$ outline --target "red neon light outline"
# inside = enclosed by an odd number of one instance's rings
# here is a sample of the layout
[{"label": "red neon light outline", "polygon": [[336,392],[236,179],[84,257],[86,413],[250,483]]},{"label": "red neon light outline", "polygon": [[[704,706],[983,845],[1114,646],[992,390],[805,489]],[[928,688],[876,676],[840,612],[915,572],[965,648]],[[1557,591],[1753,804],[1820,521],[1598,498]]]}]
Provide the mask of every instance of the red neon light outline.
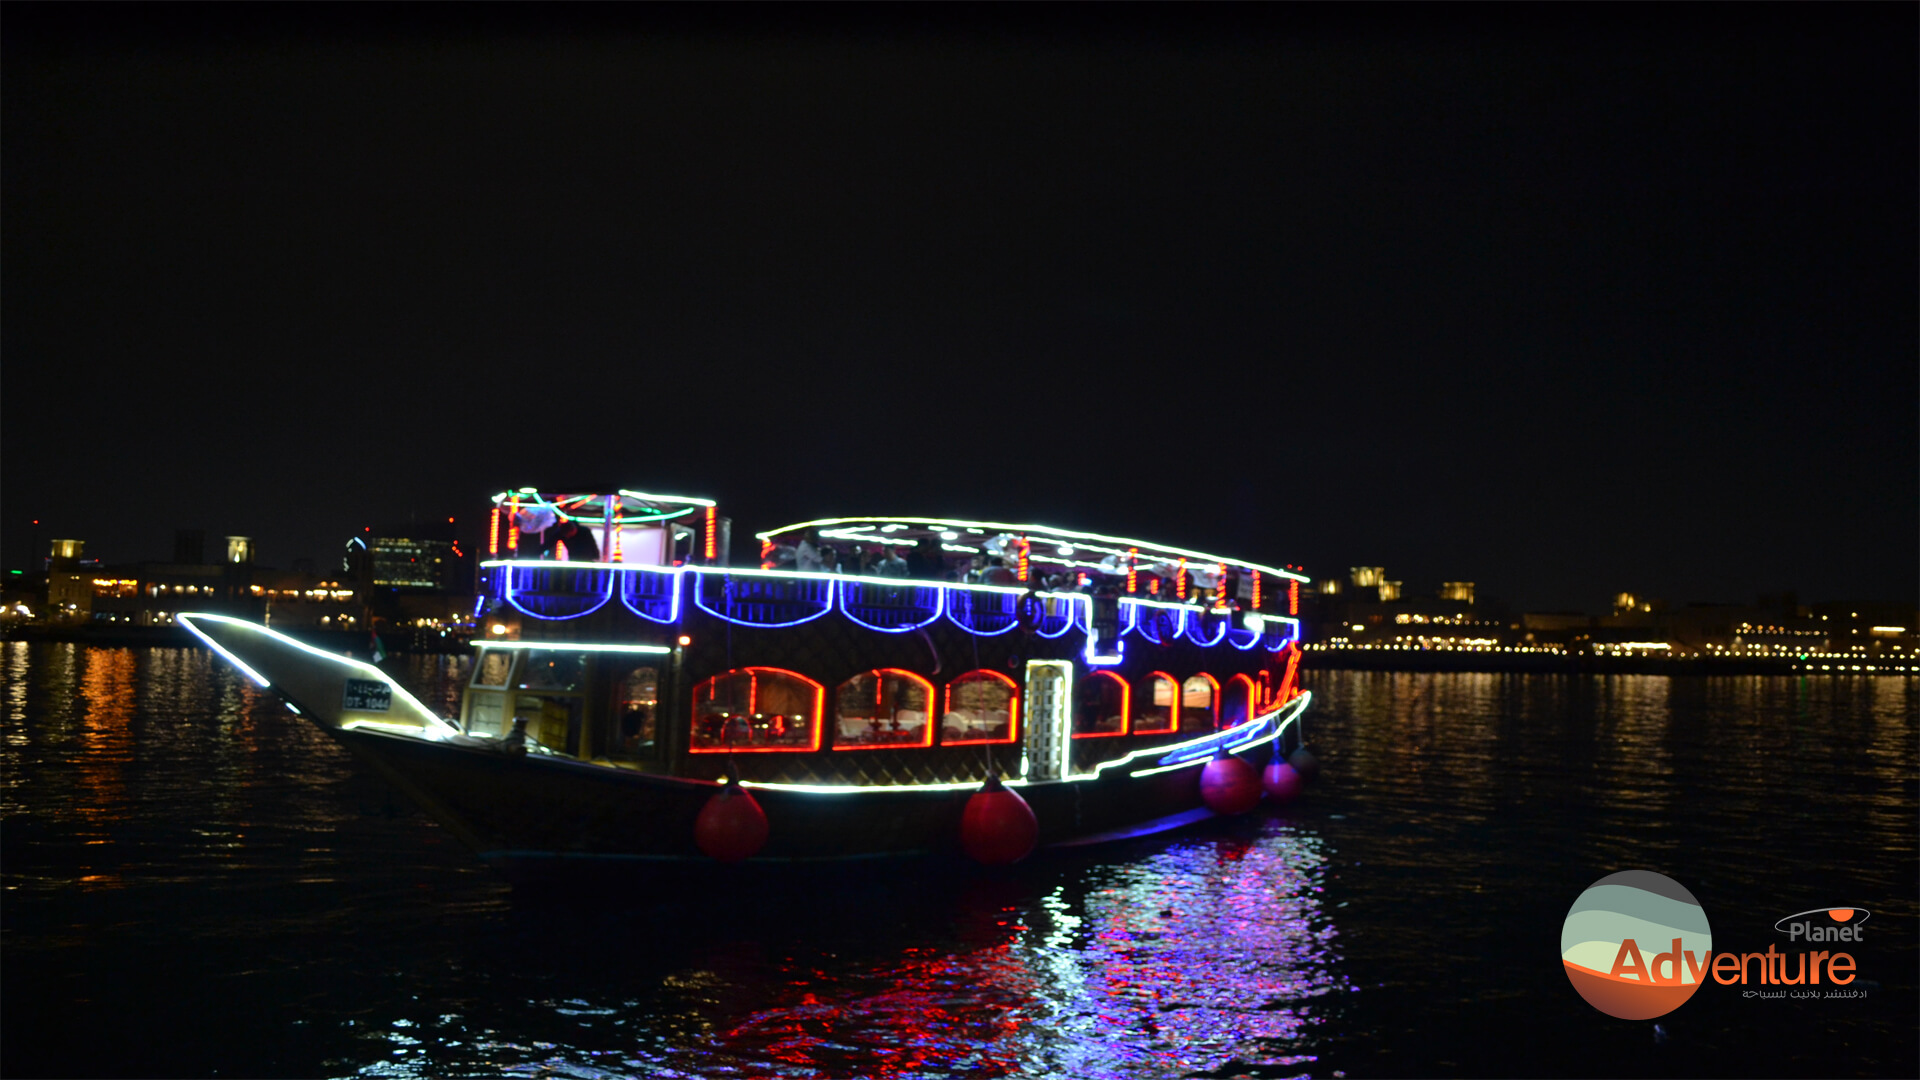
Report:
[{"label": "red neon light outline", "polygon": [[[1240,722],[1252,719],[1257,713],[1260,697],[1259,689],[1251,676],[1242,673],[1231,676],[1226,685],[1229,689],[1238,683],[1244,683],[1246,714]],[[1222,709],[1216,708],[1216,731],[1221,727],[1223,714]]]},{"label": "red neon light outline", "polygon": [[1030,570],[1029,566],[1030,542],[1023,537],[1019,540],[1018,569],[1018,580],[1024,582],[1028,580]]},{"label": "red neon light outline", "polygon": [[516,495],[509,499],[509,512],[507,522],[507,548],[510,553],[517,550],[518,527],[517,520],[518,500]]},{"label": "red neon light outline", "polygon": [[716,558],[717,528],[716,508],[709,505],[706,509],[705,536],[705,559],[711,564]]},{"label": "red neon light outline", "polygon": [[1178,561],[1176,569],[1175,582],[1176,600],[1184,601],[1187,596],[1186,560],[1183,556]]},{"label": "red neon light outline", "polygon": [[1288,593],[1288,615],[1297,617],[1299,606],[1299,582],[1295,579],[1290,579]]},{"label": "red neon light outline", "polygon": [[[741,674],[750,676],[748,713],[757,712],[757,679],[762,674],[790,676],[813,688],[815,700],[811,718],[812,732],[811,745],[804,747],[736,747],[722,746],[702,748],[693,745],[693,723],[697,718],[697,712],[690,716],[688,753],[810,753],[820,750],[824,716],[824,685],[798,673],[785,669],[765,667],[748,667],[726,671],[710,677],[693,687],[692,707],[697,709],[701,690],[710,687],[721,679]],[[708,700],[713,700],[709,689]]]},{"label": "red neon light outline", "polygon": [[1227,569],[1225,563],[1221,563],[1216,566],[1217,578],[1215,590],[1214,605],[1217,610],[1226,607],[1227,577]]},{"label": "red neon light outline", "polygon": [[1288,660],[1286,669],[1275,704],[1283,704],[1298,695],[1298,691],[1295,682],[1300,655],[1300,651],[1297,645],[1291,645],[1288,649]]},{"label": "red neon light outline", "polygon": [[1149,680],[1164,679],[1172,688],[1171,701],[1167,718],[1168,726],[1161,728],[1144,729],[1140,728],[1133,728],[1131,734],[1160,734],[1171,733],[1179,730],[1179,718],[1181,707],[1182,682],[1164,671],[1154,671],[1145,676]]},{"label": "red neon light outline", "polygon": [[1260,571],[1253,570],[1251,609],[1257,612],[1260,608],[1262,596],[1262,575]]},{"label": "red neon light outline", "polygon": [[1137,592],[1137,548],[1128,548],[1128,554],[1126,584],[1126,590],[1130,595]]},{"label": "red neon light outline", "polygon": [[1196,678],[1205,679],[1210,686],[1210,695],[1212,719],[1211,729],[1218,730],[1220,725],[1221,701],[1221,684],[1207,672],[1199,672],[1180,683],[1180,707],[1183,713],[1188,707],[1185,702],[1186,684]]},{"label": "red neon light outline", "polygon": [[915,743],[887,743],[839,745],[838,740],[840,716],[837,709],[838,691],[836,687],[836,703],[834,733],[835,737],[834,750],[886,750],[924,748],[933,746],[933,730],[937,719],[932,712],[935,695],[931,682],[912,672],[901,669],[872,669],[859,673],[842,683],[842,687],[862,675],[872,675],[876,677],[876,706],[883,703],[885,676],[892,675],[903,676],[920,686],[925,693],[926,717],[926,732],[923,741]]},{"label": "red neon light outline", "polygon": [[956,676],[946,684],[942,715],[952,711],[952,694],[956,685],[977,675],[984,675],[1004,683],[1013,692],[1008,698],[1009,724],[1009,736],[1005,739],[965,739],[949,741],[942,739],[941,746],[990,745],[1013,744],[1019,739],[1019,683],[1004,674],[988,669],[976,669]]},{"label": "red neon light outline", "polygon": [[1095,671],[1082,678],[1081,686],[1086,686],[1091,680],[1104,677],[1121,686],[1121,730],[1113,732],[1073,732],[1071,739],[1121,736],[1131,734],[1131,720],[1130,685],[1123,679],[1110,671]]},{"label": "red neon light outline", "polygon": [[499,530],[500,508],[496,505],[491,509],[489,531],[489,555],[497,555],[499,546]]}]

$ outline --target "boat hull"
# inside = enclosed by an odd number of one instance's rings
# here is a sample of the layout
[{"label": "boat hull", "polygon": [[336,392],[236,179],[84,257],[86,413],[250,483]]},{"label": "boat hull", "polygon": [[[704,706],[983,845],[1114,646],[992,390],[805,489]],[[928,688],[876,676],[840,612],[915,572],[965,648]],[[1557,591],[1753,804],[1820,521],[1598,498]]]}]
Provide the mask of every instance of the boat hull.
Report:
[{"label": "boat hull", "polygon": [[[376,666],[314,648],[257,625],[220,616],[190,615],[181,622],[248,676],[335,738],[489,863],[515,877],[578,865],[708,863],[694,841],[696,818],[723,785],[715,778],[735,758],[770,824],[766,844],[748,861],[773,864],[921,856],[961,858],[960,824],[968,801],[990,769],[999,771],[1035,812],[1040,847],[1076,845],[1155,831],[1207,818],[1198,779],[1215,750],[1262,752],[1272,742],[1295,746],[1309,696],[1301,693],[1236,727],[1197,734],[1168,732],[1132,739],[1086,738],[1059,744],[1053,780],[1027,776],[1012,768],[1035,744],[995,747],[903,752],[946,764],[922,780],[913,769],[886,766],[880,752],[852,773],[889,779],[852,783],[835,780],[863,758],[832,750],[787,755],[715,754],[679,758],[678,768],[636,767],[557,753],[529,739],[477,737],[427,709]],[[770,768],[766,759],[778,756],[796,764]],[[1063,711],[1054,730],[1066,731]]]},{"label": "boat hull", "polygon": [[[584,861],[661,861],[706,860],[694,842],[694,821],[720,785],[535,755],[513,756],[492,747],[435,742],[369,729],[330,729],[337,739],[488,862],[501,866]],[[863,788],[835,791],[756,785],[749,789],[768,817],[770,834],[754,861],[805,862],[922,855],[960,855],[959,826],[972,787],[946,786]],[[1013,786],[1035,811],[1041,846],[1070,845],[1152,831],[1210,817],[1198,791],[1204,759],[1139,777],[1114,769],[1093,777]]]}]

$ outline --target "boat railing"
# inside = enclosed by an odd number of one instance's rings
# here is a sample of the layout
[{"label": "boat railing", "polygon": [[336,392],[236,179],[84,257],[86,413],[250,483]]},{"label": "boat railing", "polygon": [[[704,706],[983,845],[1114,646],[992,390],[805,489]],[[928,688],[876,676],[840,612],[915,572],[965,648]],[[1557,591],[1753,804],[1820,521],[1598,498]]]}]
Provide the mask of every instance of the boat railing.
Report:
[{"label": "boat railing", "polygon": [[992,590],[949,590],[946,600],[946,614],[948,619],[962,629],[979,636],[996,636],[1010,631],[1020,626],[1020,607],[1025,593],[1003,587]]},{"label": "boat railing", "polygon": [[693,602],[704,611],[742,625],[773,628],[796,625],[814,620],[828,613],[834,606],[835,582],[832,578],[815,576],[787,576],[764,572],[732,573],[721,571],[701,571],[691,587]]},{"label": "boat railing", "polygon": [[[1010,586],[875,578],[774,570],[517,561],[485,564],[482,579],[489,593],[529,616],[550,620],[577,618],[601,609],[617,594],[623,606],[641,618],[660,624],[677,624],[688,601],[707,613],[749,626],[775,628],[810,622],[836,609],[860,626],[892,634],[923,628],[943,618],[973,635],[994,636],[1024,628],[1043,638],[1059,638],[1072,631],[1090,632],[1095,599],[1085,592],[1033,592]],[[1183,639],[1197,646],[1278,651],[1299,640],[1298,619],[1250,612],[1227,612],[1199,606],[1123,595],[1115,602],[1118,618],[1113,640],[1134,634],[1152,644],[1167,645]]]},{"label": "boat railing", "polygon": [[903,632],[924,627],[938,619],[943,611],[946,589],[938,584],[917,584],[904,581],[897,583],[848,578],[839,583],[841,610],[849,619],[867,628],[887,632]]},{"label": "boat railing", "polygon": [[562,562],[544,565],[517,564],[507,567],[502,586],[504,599],[517,610],[532,617],[550,620],[577,618],[597,610],[610,600],[613,581],[612,570],[596,566],[571,566]]},{"label": "boat railing", "polygon": [[633,569],[619,572],[621,600],[624,606],[637,615],[654,622],[670,624],[678,621],[680,602],[679,575],[674,569]]}]

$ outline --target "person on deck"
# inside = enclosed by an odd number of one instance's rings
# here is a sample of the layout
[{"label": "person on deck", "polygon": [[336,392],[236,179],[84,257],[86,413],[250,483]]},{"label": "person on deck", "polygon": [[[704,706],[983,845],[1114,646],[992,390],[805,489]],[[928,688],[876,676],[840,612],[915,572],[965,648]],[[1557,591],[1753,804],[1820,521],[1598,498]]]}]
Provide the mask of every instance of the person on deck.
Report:
[{"label": "person on deck", "polygon": [[909,576],[910,569],[906,560],[900,557],[898,548],[885,548],[885,556],[874,566],[874,572],[879,576],[904,578]]}]

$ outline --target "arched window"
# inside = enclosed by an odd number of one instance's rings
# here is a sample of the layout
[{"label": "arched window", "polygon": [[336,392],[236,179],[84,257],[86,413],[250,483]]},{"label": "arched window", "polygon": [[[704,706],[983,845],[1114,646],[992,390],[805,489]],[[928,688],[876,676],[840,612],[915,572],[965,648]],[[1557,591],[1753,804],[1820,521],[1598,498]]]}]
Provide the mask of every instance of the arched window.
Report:
[{"label": "arched window", "polygon": [[1219,684],[1207,673],[1199,673],[1190,677],[1182,684],[1180,726],[1182,731],[1202,731],[1216,729],[1219,725]]},{"label": "arched window", "polygon": [[834,749],[857,749],[881,747],[924,747],[932,745],[930,715],[933,693],[931,684],[920,676],[898,669],[878,669],[858,674],[841,684],[836,693]]},{"label": "arched window", "polygon": [[1138,710],[1132,729],[1132,734],[1155,734],[1175,731],[1178,725],[1180,685],[1170,674],[1156,671],[1142,679],[1143,706]]},{"label": "arched window", "polygon": [[947,684],[944,714],[941,721],[941,742],[944,746],[1016,742],[1018,735],[1018,685],[1010,678],[1000,673],[983,669],[961,674]]},{"label": "arched window", "polygon": [[1224,688],[1223,701],[1218,723],[1221,728],[1231,728],[1246,722],[1255,715],[1254,711],[1259,695],[1255,680],[1246,674],[1238,674],[1231,677]]},{"label": "arched window", "polygon": [[694,687],[689,751],[693,753],[736,752],[805,752],[819,749],[825,692],[823,686],[797,673],[773,668],[749,667],[714,676]]},{"label": "arched window", "polygon": [[1126,735],[1129,729],[1130,690],[1126,682],[1111,672],[1095,671],[1080,680],[1075,696],[1073,738],[1082,738]]}]

